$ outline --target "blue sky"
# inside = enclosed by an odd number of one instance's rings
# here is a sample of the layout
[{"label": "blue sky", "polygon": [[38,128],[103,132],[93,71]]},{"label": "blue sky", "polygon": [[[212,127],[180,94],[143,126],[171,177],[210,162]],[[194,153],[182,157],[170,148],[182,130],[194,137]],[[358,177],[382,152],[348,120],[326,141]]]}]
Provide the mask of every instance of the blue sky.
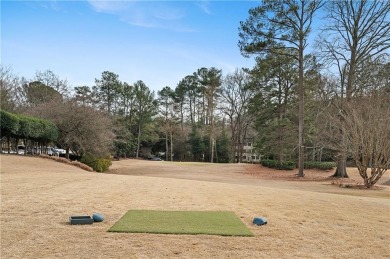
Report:
[{"label": "blue sky", "polygon": [[6,1],[2,0],[1,5],[1,64],[12,67],[13,73],[31,79],[37,70],[43,71],[50,69],[62,79],[67,79],[71,86],[89,85],[93,87],[95,78],[100,78],[102,72],[106,70],[119,74],[120,80],[131,84],[142,79],[152,90],[159,91],[166,85],[174,88],[181,79],[202,67],[215,67],[223,70],[224,74],[231,72],[236,68],[254,66],[253,58],[247,59],[241,56],[237,43],[239,22],[247,18],[249,9],[257,5],[259,1]]}]

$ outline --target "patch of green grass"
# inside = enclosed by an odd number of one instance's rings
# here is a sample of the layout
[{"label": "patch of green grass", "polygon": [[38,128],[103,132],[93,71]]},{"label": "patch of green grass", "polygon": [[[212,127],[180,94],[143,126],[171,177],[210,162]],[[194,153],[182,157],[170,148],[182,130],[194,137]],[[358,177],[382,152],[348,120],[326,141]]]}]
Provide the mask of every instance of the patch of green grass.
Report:
[{"label": "patch of green grass", "polygon": [[203,234],[229,236],[254,236],[253,234],[237,216],[233,212],[225,211],[167,211],[145,210],[130,210],[107,231],[112,232],[146,233],[171,234]]}]

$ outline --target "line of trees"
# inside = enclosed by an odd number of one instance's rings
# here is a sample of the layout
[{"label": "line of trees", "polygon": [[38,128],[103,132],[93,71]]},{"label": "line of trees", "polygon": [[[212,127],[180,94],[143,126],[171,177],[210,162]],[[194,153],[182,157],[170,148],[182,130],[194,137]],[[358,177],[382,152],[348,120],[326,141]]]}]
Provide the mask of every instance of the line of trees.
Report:
[{"label": "line of trees", "polygon": [[[66,157],[69,158],[70,150],[80,157],[83,154],[90,153],[98,156],[104,156],[110,153],[114,135],[112,131],[112,122],[110,117],[106,114],[93,108],[78,103],[71,94],[66,80],[60,80],[59,77],[49,70],[43,72],[38,71],[33,79],[29,80],[22,77],[21,78],[13,74],[10,68],[1,66],[0,69],[1,110],[15,113],[20,123],[20,130],[27,127],[27,132],[22,136],[8,133],[3,131],[1,136],[2,142],[7,141],[11,138],[15,140],[13,144],[14,148],[18,145],[20,140],[24,139],[26,145],[33,146],[52,144],[62,148],[66,149]],[[55,128],[55,138],[52,132],[53,137],[44,139],[37,137],[35,131],[40,132],[34,125],[38,125],[42,121],[49,121]],[[23,118],[28,118],[29,123],[23,124]],[[3,128],[3,118],[7,117],[2,115],[2,130]],[[47,126],[47,130],[52,129]]]},{"label": "line of trees", "polygon": [[1,136],[6,139],[7,145],[7,152],[10,153],[11,151],[11,139],[15,140],[16,147],[20,139],[25,143],[30,142],[38,143],[38,146],[47,146],[49,143],[57,140],[58,134],[57,128],[55,124],[51,121],[33,117],[29,116],[19,115],[10,113],[0,109],[1,132]]},{"label": "line of trees", "polygon": [[[233,72],[225,74],[219,68],[200,68],[181,79],[175,87],[166,86],[155,94],[141,79],[133,84],[121,81],[119,75],[105,70],[92,86],[79,86],[70,91],[67,80],[61,80],[51,71],[38,72],[32,80],[16,77],[9,69],[1,67],[1,108],[7,111],[29,114],[54,121],[58,129],[57,143],[62,147],[83,153],[110,154],[120,157],[137,157],[144,156],[145,147],[150,147],[153,154],[164,154],[166,160],[218,162],[242,162],[244,144],[248,138],[255,142],[255,150],[264,157],[282,162],[293,161],[299,166],[299,176],[304,177],[303,161],[336,160],[337,164],[336,177],[347,177],[346,160],[353,159],[358,166],[367,187],[371,187],[389,166],[389,110],[384,104],[389,103],[390,85],[390,72],[389,51],[390,46],[389,1],[348,0],[332,1],[285,0],[267,1],[249,11],[248,19],[241,22],[239,29],[239,47],[244,57],[255,56],[256,65],[251,68],[238,68]],[[315,52],[308,53],[309,37],[313,30],[313,22],[321,14],[324,22],[313,45]],[[357,116],[375,111],[378,116]],[[371,167],[371,174],[368,178],[366,169]]]}]

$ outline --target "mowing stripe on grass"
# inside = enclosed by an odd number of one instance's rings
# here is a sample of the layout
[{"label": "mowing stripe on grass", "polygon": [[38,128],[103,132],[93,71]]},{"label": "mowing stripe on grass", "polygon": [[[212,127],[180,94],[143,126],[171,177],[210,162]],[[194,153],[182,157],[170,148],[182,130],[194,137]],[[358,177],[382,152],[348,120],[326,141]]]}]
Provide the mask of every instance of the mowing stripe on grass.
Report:
[{"label": "mowing stripe on grass", "polygon": [[253,234],[237,216],[233,212],[225,211],[167,211],[145,210],[130,210],[107,231],[112,232],[146,233],[171,234],[203,234],[229,236],[254,236]]}]

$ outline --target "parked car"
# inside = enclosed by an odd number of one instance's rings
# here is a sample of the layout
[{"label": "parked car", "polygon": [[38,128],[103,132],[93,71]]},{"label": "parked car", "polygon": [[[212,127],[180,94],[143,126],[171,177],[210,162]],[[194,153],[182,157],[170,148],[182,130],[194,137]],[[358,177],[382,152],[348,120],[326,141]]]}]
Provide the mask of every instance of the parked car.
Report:
[{"label": "parked car", "polygon": [[160,158],[155,156],[151,156],[150,158],[149,156],[149,160],[154,161],[164,161]]},{"label": "parked car", "polygon": [[59,155],[57,151],[56,152],[55,148],[51,147],[48,147],[47,152],[48,155],[51,156],[58,156]]},{"label": "parked car", "polygon": [[3,149],[2,152],[4,154],[9,154],[7,153],[12,154],[16,154],[17,152],[16,151],[11,149],[9,153],[8,150],[9,149]]},{"label": "parked car", "polygon": [[47,154],[50,156],[61,156],[59,155],[65,156],[66,152],[66,150],[65,149],[61,149],[56,147],[48,147],[47,150]]},{"label": "parked car", "polygon": [[55,147],[54,150],[54,151],[58,153],[58,155],[61,155],[59,156],[64,155],[66,154],[66,150],[64,149],[59,148]]},{"label": "parked car", "polygon": [[17,154],[24,155],[25,153],[25,146],[23,145],[18,145],[17,150]]}]

